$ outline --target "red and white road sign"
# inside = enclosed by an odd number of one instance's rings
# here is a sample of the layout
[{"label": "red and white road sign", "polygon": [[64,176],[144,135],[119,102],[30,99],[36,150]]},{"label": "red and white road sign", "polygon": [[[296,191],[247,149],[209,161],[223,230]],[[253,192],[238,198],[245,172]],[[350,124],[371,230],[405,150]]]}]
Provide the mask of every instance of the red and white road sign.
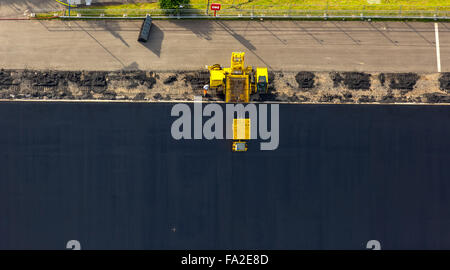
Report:
[{"label": "red and white road sign", "polygon": [[217,3],[212,3],[210,7],[212,9],[210,10],[219,11],[221,8],[221,4]]}]

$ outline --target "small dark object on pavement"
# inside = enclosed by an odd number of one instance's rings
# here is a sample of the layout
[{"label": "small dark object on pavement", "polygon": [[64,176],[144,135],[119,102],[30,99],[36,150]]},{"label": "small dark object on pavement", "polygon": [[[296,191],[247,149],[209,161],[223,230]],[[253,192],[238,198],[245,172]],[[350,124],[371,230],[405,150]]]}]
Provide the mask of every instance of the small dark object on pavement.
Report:
[{"label": "small dark object on pavement", "polygon": [[152,22],[151,16],[147,15],[141,27],[139,35],[138,41],[143,42],[147,42],[150,36],[150,33]]}]

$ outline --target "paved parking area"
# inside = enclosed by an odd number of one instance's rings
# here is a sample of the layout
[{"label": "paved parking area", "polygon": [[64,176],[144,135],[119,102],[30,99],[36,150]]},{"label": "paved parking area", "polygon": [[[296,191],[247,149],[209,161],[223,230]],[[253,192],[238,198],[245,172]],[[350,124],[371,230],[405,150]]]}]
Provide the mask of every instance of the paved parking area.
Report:
[{"label": "paved parking area", "polygon": [[[145,44],[137,42],[137,38],[141,21],[0,21],[0,64],[2,68],[23,68],[76,70],[80,69],[93,70],[142,69],[165,70],[196,69],[215,63],[228,64],[231,51],[246,51],[247,63],[254,65],[265,65],[272,69],[281,70],[347,71],[422,72],[437,72],[437,67],[434,23],[402,22],[338,22],[334,21],[322,22],[286,21],[213,21],[173,20],[171,21],[155,21],[151,33],[151,41]],[[450,23],[439,23],[440,46],[442,71],[450,71],[447,61],[450,57]]]}]

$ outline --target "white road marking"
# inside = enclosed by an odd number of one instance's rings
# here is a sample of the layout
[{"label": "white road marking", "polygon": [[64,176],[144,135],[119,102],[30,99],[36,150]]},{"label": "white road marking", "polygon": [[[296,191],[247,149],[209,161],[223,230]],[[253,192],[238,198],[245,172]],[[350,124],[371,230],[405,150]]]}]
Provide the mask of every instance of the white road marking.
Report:
[{"label": "white road marking", "polygon": [[439,23],[435,23],[435,31],[436,47],[437,65],[438,72],[440,73],[441,71],[440,51],[439,37],[438,24]]}]

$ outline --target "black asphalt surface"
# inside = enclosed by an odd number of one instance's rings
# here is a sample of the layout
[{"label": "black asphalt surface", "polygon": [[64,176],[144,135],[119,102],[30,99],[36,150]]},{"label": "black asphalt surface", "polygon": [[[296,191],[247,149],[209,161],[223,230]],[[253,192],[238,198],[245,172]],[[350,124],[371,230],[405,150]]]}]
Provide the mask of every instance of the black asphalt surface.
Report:
[{"label": "black asphalt surface", "polygon": [[0,249],[64,249],[68,240],[79,240],[83,249],[364,249],[368,240],[379,240],[383,249],[450,249],[450,106],[280,105],[280,145],[276,151],[260,152],[258,143],[251,143],[247,153],[232,153],[230,141],[185,140],[176,142],[170,135],[172,104],[124,103],[66,103],[2,102],[0,108]]}]

